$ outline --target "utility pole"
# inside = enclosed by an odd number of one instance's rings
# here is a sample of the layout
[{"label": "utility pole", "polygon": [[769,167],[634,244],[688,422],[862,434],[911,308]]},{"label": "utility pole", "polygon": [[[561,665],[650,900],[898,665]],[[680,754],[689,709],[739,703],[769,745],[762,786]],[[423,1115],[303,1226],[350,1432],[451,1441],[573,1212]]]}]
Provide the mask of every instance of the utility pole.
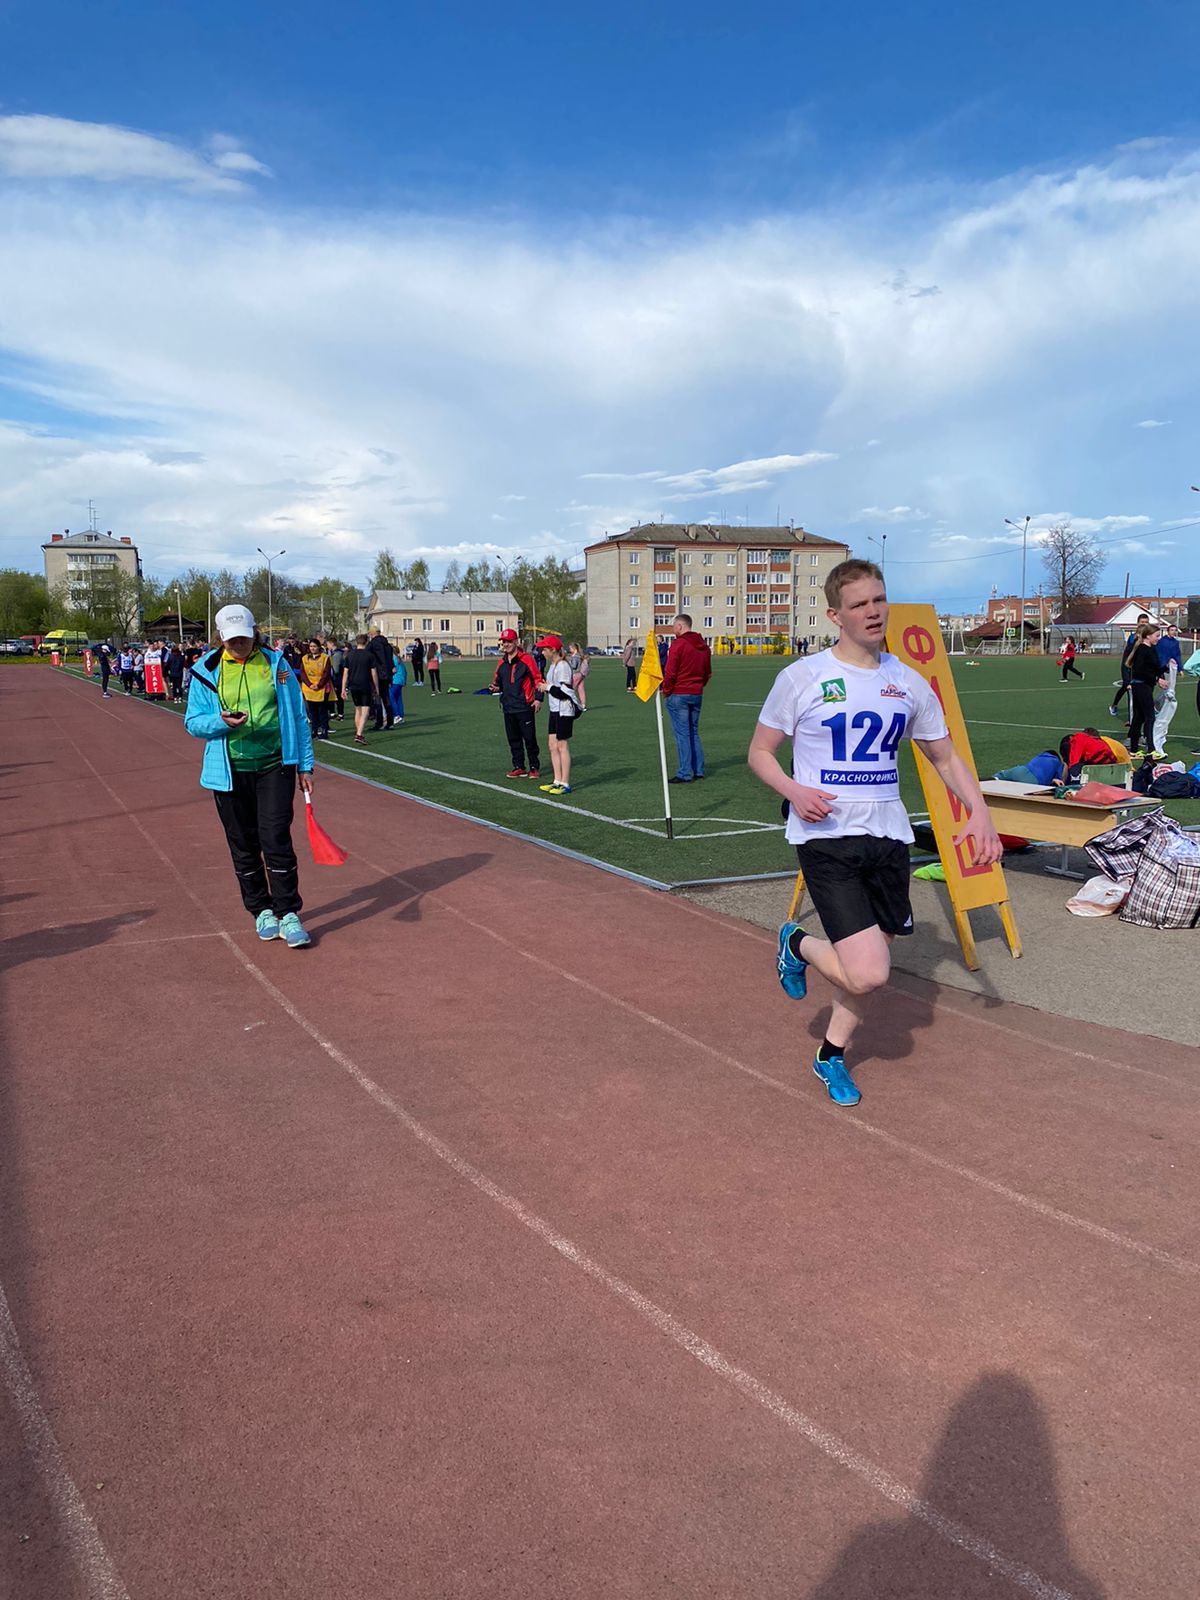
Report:
[{"label": "utility pole", "polygon": [[183,631],[180,589],[177,582],[175,588],[177,603],[177,625],[180,645],[182,649],[184,642],[184,636]]},{"label": "utility pole", "polygon": [[[1022,536],[1021,589],[1019,623],[1019,636],[1021,653],[1024,653],[1025,641],[1025,607],[1027,534],[1031,517],[1027,514],[1020,529]],[[1016,530],[1018,525],[1005,517],[1005,523]]]}]

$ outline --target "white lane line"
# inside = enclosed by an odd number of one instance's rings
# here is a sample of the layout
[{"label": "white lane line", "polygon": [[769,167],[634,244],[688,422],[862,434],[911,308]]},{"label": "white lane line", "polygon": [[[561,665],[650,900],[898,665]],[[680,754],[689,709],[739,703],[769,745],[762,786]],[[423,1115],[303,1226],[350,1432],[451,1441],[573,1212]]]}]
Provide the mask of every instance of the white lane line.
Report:
[{"label": "white lane line", "polygon": [[[456,783],[491,790],[522,802],[547,806],[558,811],[580,816],[660,839],[665,838],[662,822],[656,827],[647,827],[636,821],[626,821],[586,809],[570,801],[551,799],[522,790],[518,785],[524,780],[512,780],[507,786],[469,777],[394,757],[369,749],[338,744],[333,747],[343,754],[368,757],[444,779]],[[736,836],[747,830],[735,829],[716,832],[688,832],[679,834],[680,841]],[[673,818],[676,825],[707,822],[714,819],[677,817]]]},{"label": "white lane line", "polygon": [[[1043,1050],[1051,1050],[1070,1057],[1161,1081],[1177,1089],[1190,1090],[1197,1086],[1195,1081],[1183,1081],[1170,1075],[1068,1046],[975,1012],[950,1005],[941,999],[930,999],[914,994],[899,986],[891,986],[887,991],[889,996],[904,1000],[914,1007],[924,1009],[930,1008],[1005,1034]],[[725,914],[715,914],[692,901],[676,896],[676,903],[690,914],[707,921],[720,924],[741,937],[749,939],[774,951],[777,943],[776,937],[755,926],[731,921]],[[934,980],[927,980],[940,994],[944,988]]]},{"label": "white lane line", "polygon": [[26,1449],[33,1462],[55,1514],[56,1524],[85,1585],[88,1600],[129,1600],[128,1593],[109,1556],[97,1528],[67,1468],[55,1433],[40,1403],[22,1348],[6,1295],[0,1285],[0,1364],[6,1389],[14,1407]]},{"label": "white lane line", "polygon": [[[475,1167],[410,1114],[310,1022],[239,947],[232,936],[222,930],[221,938],[236,959],[305,1033],[380,1107],[388,1112],[440,1160],[575,1267],[635,1311],[659,1333],[884,1498],[923,1523],[945,1541],[971,1554],[994,1574],[1007,1579],[1037,1600],[1076,1600],[1070,1594],[1008,1556],[966,1526],[947,1517],[889,1473],[816,1422],[631,1285],[609,1271]],[[180,871],[75,743],[76,750],[204,915],[212,916]],[[126,1600],[119,1589],[110,1600]],[[454,911],[435,895],[429,895],[446,909]],[[385,873],[403,883],[400,874]],[[471,926],[491,931],[464,918]]]},{"label": "white lane line", "polygon": [[865,1482],[872,1490],[984,1564],[991,1572],[1041,1600],[1072,1600],[1071,1595],[1005,1554],[987,1540],[942,1513],[894,1477],[788,1401],[632,1285],[614,1274],[467,1160],[412,1115],[312,1024],[226,933],[224,940],[232,954],[301,1030],[379,1106],[395,1118],[433,1155],[570,1263],[640,1315],[656,1331],[836,1463]]},{"label": "white lane line", "polygon": [[[975,1170],[902,1139],[844,1109],[837,1113],[825,1112],[834,1128],[862,1132],[897,1150],[954,1177],[966,1180],[1039,1216],[1067,1226],[1187,1276],[1200,1276],[1200,1262],[1176,1255],[1046,1203]],[[780,1093],[811,1106],[813,1102],[812,1092],[785,1082],[680,1029],[666,1021],[506,938],[498,930],[476,921],[436,895],[425,897],[441,906],[459,920],[536,965],[602,999],[669,1036]],[[402,873],[392,873],[360,854],[359,858],[379,872],[415,890]]]},{"label": "white lane line", "polygon": [[[836,1129],[861,1132],[940,1171],[972,1183],[1047,1220],[1057,1222],[1187,1276],[1200,1276],[1200,1262],[1176,1255],[1049,1204],[964,1165],[956,1163],[898,1137],[844,1109],[829,1119]],[[426,893],[426,900],[439,905],[458,920],[529,962],[578,986],[653,1027],[778,1092],[811,1106],[812,1092],[800,1090],[679,1029],[673,1025],[509,939],[492,926],[478,922],[436,894]],[[169,857],[158,847],[139,819],[101,775],[74,740],[69,741],[134,824],[210,921],[215,920],[193,891]],[[414,892],[421,892],[419,886],[357,852],[359,859],[384,876],[392,878]],[[915,997],[907,996],[911,1003],[919,1004]]]}]

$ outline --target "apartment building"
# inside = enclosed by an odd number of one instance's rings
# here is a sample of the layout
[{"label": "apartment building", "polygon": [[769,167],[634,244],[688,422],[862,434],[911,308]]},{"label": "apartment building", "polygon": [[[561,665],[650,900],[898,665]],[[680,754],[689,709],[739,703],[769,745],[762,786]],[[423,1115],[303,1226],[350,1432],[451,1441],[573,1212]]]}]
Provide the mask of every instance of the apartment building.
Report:
[{"label": "apartment building", "polygon": [[829,631],[823,585],[831,568],[851,555],[848,545],[797,528],[652,524],[637,526],[586,548],[588,643],[605,647],[654,627],[665,628],[679,611],[692,615],[694,627],[711,641],[724,636],[751,643],[773,635],[818,639]]},{"label": "apartment building", "polygon": [[74,534],[68,529],[61,534],[55,534],[41,546],[47,586],[51,593],[64,585],[72,604],[83,606],[95,591],[96,579],[107,579],[122,569],[135,579],[142,577],[138,549],[128,536],[114,538],[111,532],[103,533],[93,529]]}]

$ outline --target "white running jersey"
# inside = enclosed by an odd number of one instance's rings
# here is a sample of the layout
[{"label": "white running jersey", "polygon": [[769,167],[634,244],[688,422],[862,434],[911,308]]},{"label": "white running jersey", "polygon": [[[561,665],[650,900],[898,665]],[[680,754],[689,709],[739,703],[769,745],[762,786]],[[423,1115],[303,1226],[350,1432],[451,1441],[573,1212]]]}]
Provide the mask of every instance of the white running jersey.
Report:
[{"label": "white running jersey", "polygon": [[914,836],[900,796],[897,755],[902,738],[939,739],[948,734],[939,700],[922,677],[890,654],[882,652],[877,669],[851,667],[826,650],[793,663],[777,676],[758,721],[789,736],[793,747],[793,776],[798,784],[834,795],[831,815],[819,823],[807,822],[790,810],[786,838],[795,844],[818,838],[867,835],[911,842]]}]

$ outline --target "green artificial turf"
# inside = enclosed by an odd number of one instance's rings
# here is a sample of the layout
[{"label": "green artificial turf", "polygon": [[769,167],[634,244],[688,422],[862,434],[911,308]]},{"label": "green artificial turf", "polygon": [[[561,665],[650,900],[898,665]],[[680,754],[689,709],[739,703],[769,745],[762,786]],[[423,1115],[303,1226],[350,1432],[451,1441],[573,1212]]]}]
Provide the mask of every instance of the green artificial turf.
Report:
[{"label": "green artificial turf", "polygon": [[[471,693],[491,680],[493,662],[451,659],[443,664],[443,682],[464,692],[435,698],[409,683],[404,726],[368,737],[366,750],[354,746],[351,709],[317,755],[320,762],[666,883],[790,870],[795,857],[783,839],[778,798],[750,775],[744,760],[759,708],[785,658],[718,658],[704,700],[701,727],[708,776],[704,782],[671,788],[676,838],[665,839],[655,708],[624,692],[624,670],[619,660],[595,659],[587,683],[588,709],[572,739],[574,793],[559,800],[540,794],[535,783],[504,778],[510,762],[499,704]],[[1085,661],[1086,681],[1061,685],[1053,660],[985,657],[978,667],[952,662],[978,770],[983,778],[1056,744],[1063,733],[1088,725],[1122,736],[1125,725],[1107,716],[1115,665],[1099,656]],[[1171,757],[1188,759],[1200,739],[1191,681],[1185,678],[1170,741]],[[910,812],[926,810],[909,745],[902,746],[902,790]],[[1166,808],[1182,820],[1200,821],[1200,802],[1173,802]],[[538,719],[545,782],[551,779],[544,710]],[[674,742],[664,713],[668,771],[674,772]],[[406,816],[404,827],[420,830],[420,814]],[[336,837],[336,809],[322,817]]]}]

